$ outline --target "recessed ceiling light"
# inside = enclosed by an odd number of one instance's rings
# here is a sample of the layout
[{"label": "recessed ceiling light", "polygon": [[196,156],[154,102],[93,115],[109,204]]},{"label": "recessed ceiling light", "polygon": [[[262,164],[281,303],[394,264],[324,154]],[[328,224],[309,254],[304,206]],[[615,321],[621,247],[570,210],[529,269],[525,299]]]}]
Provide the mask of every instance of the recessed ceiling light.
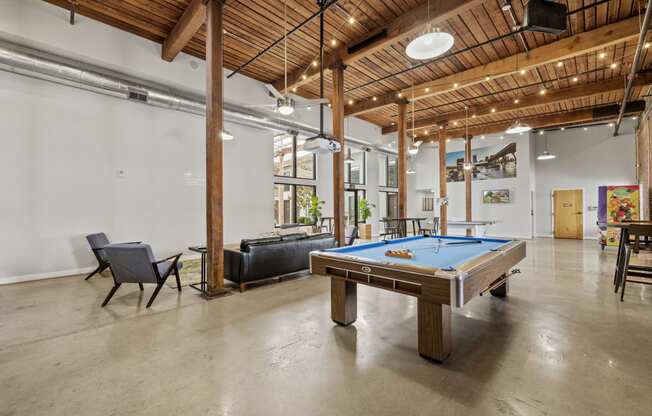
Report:
[{"label": "recessed ceiling light", "polygon": [[617,67],[617,63],[613,63],[609,66],[613,69]]},{"label": "recessed ceiling light", "polygon": [[349,24],[353,24],[355,23],[355,19],[354,17],[350,17],[348,20]]},{"label": "recessed ceiling light", "polygon": [[495,108],[491,108],[491,113],[495,113],[496,111],[496,109]]},{"label": "recessed ceiling light", "polygon": [[644,49],[645,47],[646,49],[650,47],[650,42],[646,42],[644,45]]},{"label": "recessed ceiling light", "polygon": [[426,93],[430,92],[430,88],[428,87],[426,87],[425,90]]},{"label": "recessed ceiling light", "polygon": [[557,67],[562,67],[563,65],[563,64],[561,61],[557,63]]},{"label": "recessed ceiling light", "polygon": [[519,99],[517,98],[518,99],[514,99],[514,103],[517,104],[519,103]]},{"label": "recessed ceiling light", "polygon": [[312,66],[315,67],[317,67],[318,64],[316,60],[313,60],[312,62]]},{"label": "recessed ceiling light", "polygon": [[447,143],[451,141],[450,137],[449,139],[446,140]]},{"label": "recessed ceiling light", "polygon": [[348,100],[348,104],[351,105],[353,105],[354,101],[353,103],[353,100]]},{"label": "recessed ceiling light", "polygon": [[605,58],[606,54],[606,53],[603,52],[599,54],[598,57],[600,59],[601,59]]},{"label": "recessed ceiling light", "polygon": [[539,132],[539,135],[543,135],[544,133],[543,129],[542,131],[541,129]]},{"label": "recessed ceiling light", "polygon": [[424,134],[426,135],[430,132],[428,130],[424,130]]},{"label": "recessed ceiling light", "polygon": [[583,131],[587,131],[589,129],[587,127],[583,127]]},{"label": "recessed ceiling light", "polygon": [[476,114],[474,114],[473,113],[472,118],[476,118]]},{"label": "recessed ceiling light", "polygon": [[306,74],[302,74],[302,79],[305,80],[307,79],[307,75]]},{"label": "recessed ceiling light", "polygon": [[633,116],[632,119],[633,120],[637,120],[637,116]]},{"label": "recessed ceiling light", "polygon": [[458,83],[454,83],[453,86],[453,88],[458,88],[459,84]]},{"label": "recessed ceiling light", "polygon": [[392,126],[396,124],[395,122],[391,122],[391,124]]},{"label": "recessed ceiling light", "polygon": [[454,126],[457,126],[458,124],[457,120],[456,122],[455,120],[453,123]]},{"label": "recessed ceiling light", "polygon": [[485,81],[490,81],[491,78],[488,76],[486,76],[485,79]]},{"label": "recessed ceiling light", "polygon": [[613,127],[614,125],[614,123],[609,123],[608,125],[609,127]]},{"label": "recessed ceiling light", "polygon": [[331,45],[334,46],[336,46],[337,42],[337,41],[336,39],[332,39],[331,41]]},{"label": "recessed ceiling light", "polygon": [[483,135],[479,137],[481,138],[479,139],[484,140],[485,138],[485,136]]},{"label": "recessed ceiling light", "polygon": [[297,92],[297,88],[295,87],[293,87],[292,90],[295,94]]},{"label": "recessed ceiling light", "polygon": [[373,96],[372,99],[373,101],[377,101],[377,97],[375,96]]},{"label": "recessed ceiling light", "polygon": [[545,95],[546,91],[545,89],[541,89],[540,91],[540,95]]},{"label": "recessed ceiling light", "polygon": [[397,95],[400,99],[402,97],[402,93],[399,92]]},{"label": "recessed ceiling light", "polygon": [[577,82],[578,81],[578,77],[573,77],[572,80],[573,82]]},{"label": "recessed ceiling light", "polygon": [[520,70],[520,74],[523,75],[527,74],[526,73],[526,71],[527,70],[524,69]]},{"label": "recessed ceiling light", "polygon": [[565,127],[561,127],[561,131],[565,131]]}]

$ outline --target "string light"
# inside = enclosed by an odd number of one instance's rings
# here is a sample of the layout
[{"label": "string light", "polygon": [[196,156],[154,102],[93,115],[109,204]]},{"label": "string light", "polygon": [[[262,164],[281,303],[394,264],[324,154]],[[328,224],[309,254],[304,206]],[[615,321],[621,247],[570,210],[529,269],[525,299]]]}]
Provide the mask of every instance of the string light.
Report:
[{"label": "string light", "polygon": [[352,100],[348,100],[348,104],[351,105],[353,105],[354,101]]},{"label": "string light", "polygon": [[426,93],[430,92],[430,88],[428,87],[426,87],[425,90]]},{"label": "string light", "polygon": [[650,42],[646,42],[644,45],[644,48],[647,49],[650,47]]},{"label": "string light", "polygon": [[540,91],[540,95],[545,95],[546,91],[545,89],[541,89]]},{"label": "string light", "polygon": [[577,82],[578,81],[578,77],[573,77],[572,80],[573,82]]},{"label": "string light", "polygon": [[563,65],[563,64],[561,61],[557,63],[557,67],[562,67]]},{"label": "string light", "polygon": [[598,57],[600,59],[601,59],[605,58],[606,54],[606,53],[603,52],[599,54]]},{"label": "string light", "polygon": [[617,63],[613,63],[609,66],[613,69],[615,69],[617,67]]},{"label": "string light", "polygon": [[355,21],[354,17],[351,16],[348,20],[349,24],[353,25],[355,22]]},{"label": "string light", "polygon": [[338,45],[337,44],[337,40],[336,39],[332,39],[331,41],[331,45],[334,46]]},{"label": "string light", "polygon": [[520,74],[523,75],[527,74],[526,73],[526,71],[527,70],[524,69],[520,70]]},{"label": "string light", "polygon": [[458,83],[454,83],[453,86],[453,88],[456,88],[454,89],[458,88],[459,84]]},{"label": "string light", "polygon": [[373,101],[377,101],[377,97],[375,96],[373,97],[372,98]]},{"label": "string light", "polygon": [[514,104],[518,104],[519,103],[519,99],[517,98],[518,99],[514,99]]},{"label": "string light", "polygon": [[313,60],[312,62],[312,66],[315,67],[317,67],[318,64],[316,60]]},{"label": "string light", "polygon": [[485,79],[485,81],[490,81],[491,78],[488,76],[486,76]]},{"label": "string light", "polygon": [[491,108],[491,113],[495,113],[496,111],[496,109],[495,108]]},{"label": "string light", "polygon": [[306,74],[302,74],[302,79],[305,80],[307,79],[307,75]]}]

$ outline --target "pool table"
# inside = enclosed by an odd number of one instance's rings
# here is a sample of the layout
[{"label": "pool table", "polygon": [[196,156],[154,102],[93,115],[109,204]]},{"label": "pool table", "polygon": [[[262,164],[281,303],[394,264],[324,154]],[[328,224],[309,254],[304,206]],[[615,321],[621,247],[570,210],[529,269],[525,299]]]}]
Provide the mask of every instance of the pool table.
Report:
[{"label": "pool table", "polygon": [[[443,236],[416,236],[311,252],[310,267],[312,273],[331,277],[331,319],[339,325],[349,325],[357,320],[357,283],[417,297],[418,353],[427,358],[442,362],[450,355],[452,348],[451,307],[462,307],[477,295],[488,292],[495,296],[505,297],[508,291],[508,272],[526,256],[525,242],[505,239]],[[390,257],[385,254],[389,250],[409,250],[413,258]]]}]

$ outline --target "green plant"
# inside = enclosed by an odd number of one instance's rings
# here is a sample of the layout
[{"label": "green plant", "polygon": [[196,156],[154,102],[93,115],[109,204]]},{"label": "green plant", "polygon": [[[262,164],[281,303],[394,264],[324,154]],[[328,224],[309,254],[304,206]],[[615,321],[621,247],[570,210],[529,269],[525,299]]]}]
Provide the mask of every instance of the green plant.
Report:
[{"label": "green plant", "polygon": [[372,211],[371,208],[375,208],[375,204],[368,202],[367,198],[362,198],[359,202],[359,211],[361,219],[363,223],[372,215]]},{"label": "green plant", "polygon": [[313,218],[313,223],[317,223],[320,218],[321,218],[322,214],[321,210],[324,203],[324,201],[319,200],[318,195],[312,195],[310,200],[310,204],[308,210],[309,215]]}]

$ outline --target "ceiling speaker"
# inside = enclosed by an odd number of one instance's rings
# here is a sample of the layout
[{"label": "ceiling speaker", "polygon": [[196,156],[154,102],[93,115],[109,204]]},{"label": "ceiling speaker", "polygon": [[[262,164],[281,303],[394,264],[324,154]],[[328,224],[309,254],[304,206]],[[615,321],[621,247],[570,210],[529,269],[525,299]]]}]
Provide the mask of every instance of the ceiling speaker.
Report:
[{"label": "ceiling speaker", "polygon": [[549,33],[555,36],[567,30],[567,9],[566,5],[544,0],[530,0],[526,6],[523,25],[524,29],[528,31]]}]

